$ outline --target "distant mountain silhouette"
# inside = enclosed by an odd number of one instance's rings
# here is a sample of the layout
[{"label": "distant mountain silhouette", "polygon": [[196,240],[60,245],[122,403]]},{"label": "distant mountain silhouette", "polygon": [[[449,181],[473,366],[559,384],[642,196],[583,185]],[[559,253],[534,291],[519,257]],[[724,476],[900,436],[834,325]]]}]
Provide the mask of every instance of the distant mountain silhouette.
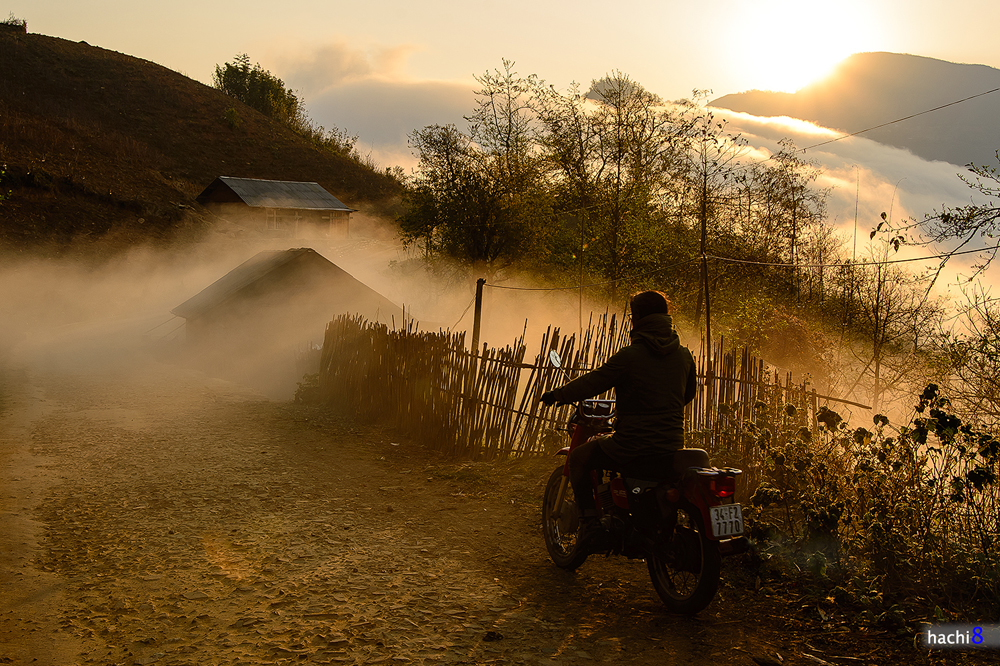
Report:
[{"label": "distant mountain silhouette", "polygon": [[[712,106],[763,116],[787,116],[811,121],[823,126],[851,133],[921,112],[1000,87],[1000,70],[982,65],[958,64],[920,56],[877,52],[857,54],[842,61],[830,76],[793,93],[753,91],[727,95],[711,102]],[[907,149],[924,159],[946,161],[958,165],[995,163],[1000,143],[1000,95],[999,91],[981,97],[868,132],[861,136],[892,146]]]}]

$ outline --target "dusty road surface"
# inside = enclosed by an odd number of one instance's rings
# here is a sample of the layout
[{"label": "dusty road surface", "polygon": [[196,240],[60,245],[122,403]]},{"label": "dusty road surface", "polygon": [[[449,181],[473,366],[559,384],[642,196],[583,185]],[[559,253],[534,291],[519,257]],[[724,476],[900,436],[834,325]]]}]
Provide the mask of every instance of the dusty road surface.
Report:
[{"label": "dusty road surface", "polygon": [[822,608],[788,590],[738,582],[732,564],[716,602],[695,619],[665,614],[640,562],[592,557],[577,573],[562,572],[548,561],[539,529],[537,508],[553,459],[469,464],[447,460],[378,426],[367,426],[314,407],[267,400],[235,384],[147,357],[112,355],[77,364],[58,359],[7,364],[0,376],[0,537],[0,664],[469,664],[817,664],[902,664],[894,650],[924,664],[926,657],[883,633],[859,635],[833,604]]}]

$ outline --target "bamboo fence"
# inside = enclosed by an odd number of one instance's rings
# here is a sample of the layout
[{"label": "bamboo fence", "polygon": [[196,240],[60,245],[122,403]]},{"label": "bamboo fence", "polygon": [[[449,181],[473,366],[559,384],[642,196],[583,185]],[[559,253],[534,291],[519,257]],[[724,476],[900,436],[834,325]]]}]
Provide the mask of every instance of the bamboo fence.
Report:
[{"label": "bamboo fence", "polygon": [[[341,315],[327,325],[320,365],[320,393],[325,403],[338,410],[352,412],[364,420],[385,422],[451,456],[475,460],[541,454],[566,443],[558,431],[564,427],[571,407],[550,407],[540,403],[540,394],[598,366],[629,341],[628,330],[615,314],[593,315],[579,342],[575,335],[561,336],[559,328],[549,327],[541,338],[533,362],[525,363],[527,350],[524,334],[510,346],[492,349],[486,343],[475,354],[465,348],[465,333],[418,331],[412,320],[399,330],[365,320],[359,316]],[[696,398],[685,410],[687,446],[700,446],[735,462],[743,458],[743,440],[731,436],[743,421],[766,419],[786,430],[805,428],[815,432],[820,404],[845,401],[819,394],[742,350],[724,351],[724,341],[719,340],[710,364],[706,354],[697,355],[698,387]],[[563,370],[552,367],[547,358],[552,348],[561,354]]]}]

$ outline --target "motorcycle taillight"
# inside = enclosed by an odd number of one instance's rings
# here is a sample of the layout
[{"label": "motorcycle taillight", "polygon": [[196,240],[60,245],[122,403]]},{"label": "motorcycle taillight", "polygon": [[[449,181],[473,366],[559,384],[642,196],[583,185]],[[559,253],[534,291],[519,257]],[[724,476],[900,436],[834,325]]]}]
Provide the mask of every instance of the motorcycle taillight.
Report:
[{"label": "motorcycle taillight", "polygon": [[725,499],[733,497],[735,493],[735,476],[727,474],[718,474],[711,479],[709,483],[709,488],[713,495],[720,499]]}]

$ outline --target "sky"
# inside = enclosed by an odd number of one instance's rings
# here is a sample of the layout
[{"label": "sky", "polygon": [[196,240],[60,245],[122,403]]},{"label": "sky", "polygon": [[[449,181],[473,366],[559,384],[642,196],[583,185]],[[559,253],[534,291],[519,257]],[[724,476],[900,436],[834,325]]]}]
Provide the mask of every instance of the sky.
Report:
[{"label": "sky", "polygon": [[[1000,22],[1000,3],[995,0],[753,0],[622,0],[618,2],[513,0],[473,3],[463,0],[371,0],[351,3],[314,0],[275,2],[206,3],[181,0],[156,4],[127,0],[7,0],[7,12],[28,22],[28,31],[87,43],[153,61],[209,85],[214,67],[244,52],[298,93],[314,122],[358,135],[358,150],[382,165],[412,167],[416,161],[407,144],[407,134],[430,124],[457,123],[472,110],[476,76],[500,67],[507,58],[521,75],[534,74],[563,91],[574,81],[586,85],[612,71],[621,71],[667,100],[689,97],[694,89],[713,91],[710,98],[752,89],[793,91],[826,74],[839,61],[855,52],[890,51],[1000,68],[1000,42],[994,36]],[[931,163],[860,137],[828,145],[806,154],[825,170],[821,184],[831,188],[830,214],[845,233],[852,235],[856,210],[863,239],[884,210],[899,218],[920,217],[943,203],[962,204],[970,197],[952,165]],[[727,114],[764,157],[784,136],[805,147],[833,136],[828,131],[805,124]]]},{"label": "sky", "polygon": [[534,74],[563,90],[574,81],[584,85],[617,69],[668,100],[689,97],[693,89],[712,90],[715,97],[751,89],[793,90],[826,73],[837,62],[857,51],[891,51],[1000,67],[1000,45],[993,32],[1000,21],[1000,4],[992,0],[844,0],[833,2],[794,0],[622,0],[618,2],[522,0],[470,3],[465,0],[371,0],[360,2],[244,0],[238,3],[208,3],[185,0],[156,4],[131,0],[7,0],[8,12],[27,21],[29,31],[92,44],[156,62],[207,84],[215,67],[244,52],[299,93],[316,123],[343,128],[359,136],[359,148],[386,163],[413,162],[404,139],[412,130],[434,123],[458,122],[470,111],[475,76],[500,66],[503,58],[514,61],[519,74]]}]

